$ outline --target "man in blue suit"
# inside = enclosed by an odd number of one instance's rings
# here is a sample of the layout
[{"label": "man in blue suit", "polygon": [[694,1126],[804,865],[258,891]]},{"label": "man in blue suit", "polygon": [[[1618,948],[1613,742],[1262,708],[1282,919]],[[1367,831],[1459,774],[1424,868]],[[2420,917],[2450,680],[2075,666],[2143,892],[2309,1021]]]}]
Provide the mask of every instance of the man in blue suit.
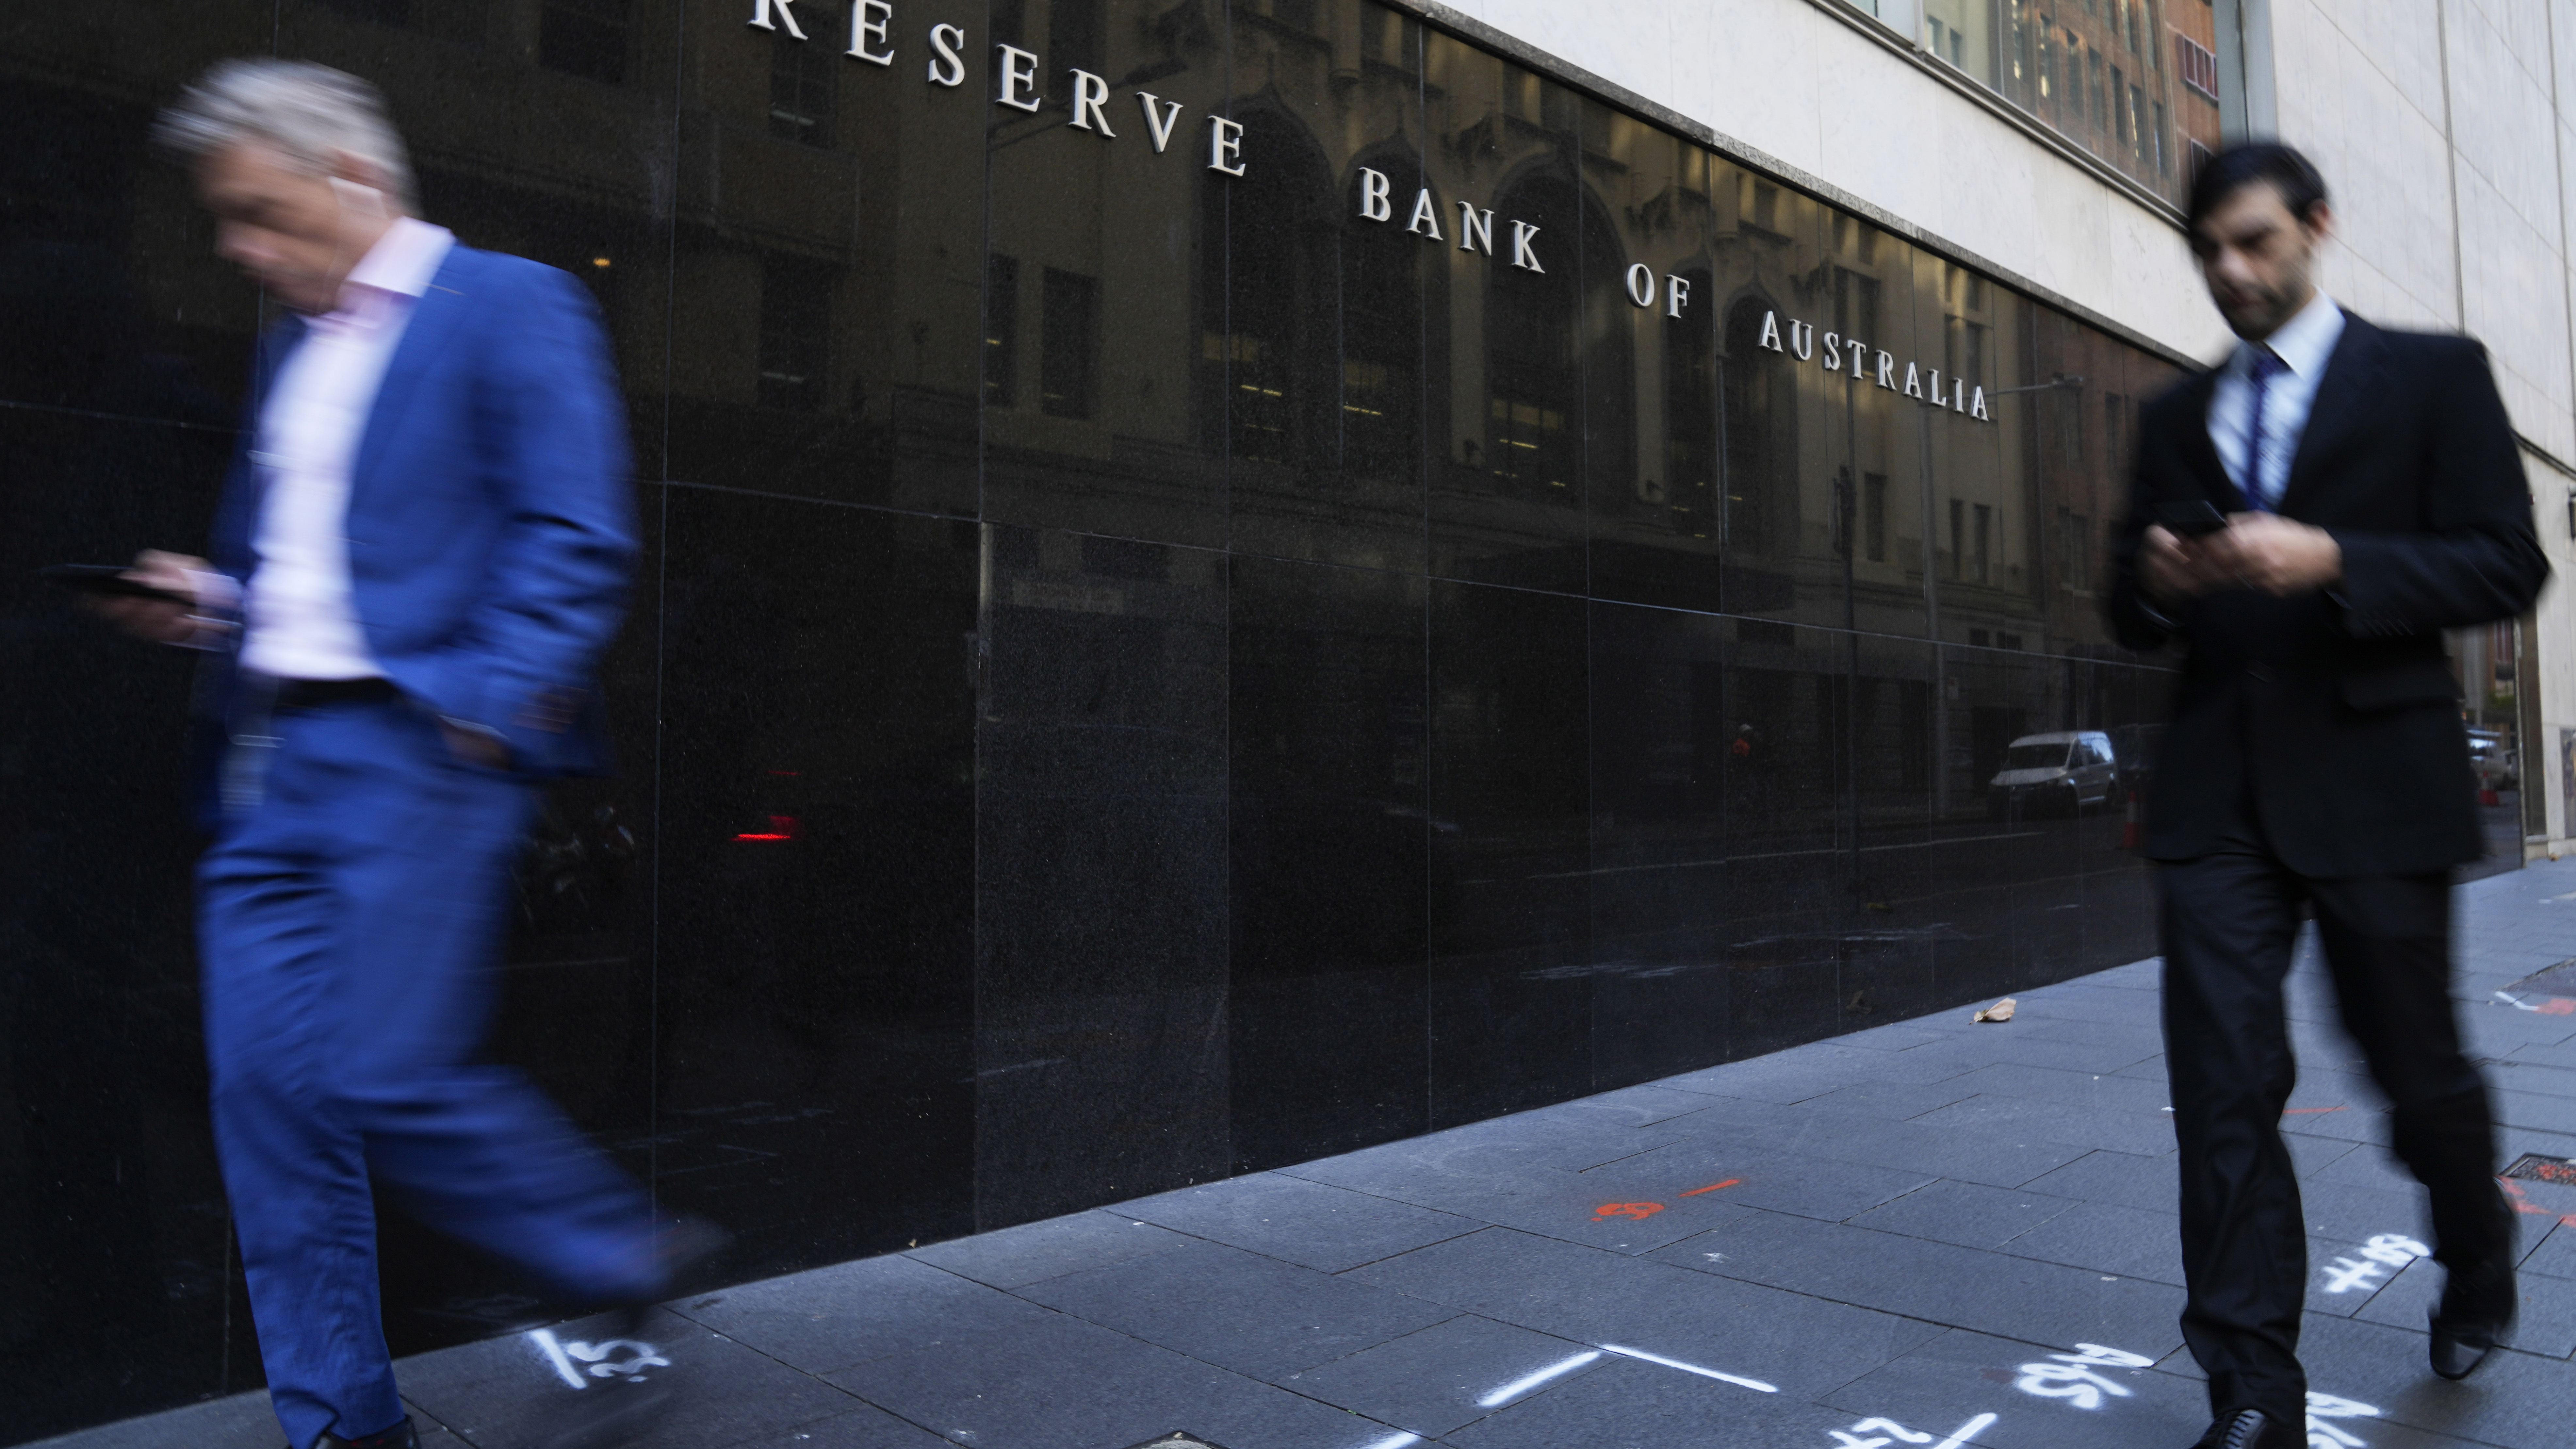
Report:
[{"label": "man in blue suit", "polygon": [[[508,878],[540,780],[599,768],[604,749],[589,676],[620,621],[636,547],[621,408],[596,311],[573,278],[527,260],[469,249],[414,215],[408,163],[379,95],[363,81],[311,64],[262,60],[220,64],[162,117],[158,140],[190,163],[225,256],[291,311],[263,340],[244,442],[227,478],[210,561],[148,551],[131,574],[178,599],[103,603],[137,634],[209,651],[201,799],[213,842],[200,864],[200,935],[214,1125],[273,1402],[291,1447],[412,1444],[381,1328],[369,1177],[396,1188],[436,1223],[585,1302],[634,1304],[660,1297],[691,1233],[656,1224],[648,1199],[518,1075],[473,1061],[491,1001]],[[643,1401],[610,1377],[586,1401]]]}]

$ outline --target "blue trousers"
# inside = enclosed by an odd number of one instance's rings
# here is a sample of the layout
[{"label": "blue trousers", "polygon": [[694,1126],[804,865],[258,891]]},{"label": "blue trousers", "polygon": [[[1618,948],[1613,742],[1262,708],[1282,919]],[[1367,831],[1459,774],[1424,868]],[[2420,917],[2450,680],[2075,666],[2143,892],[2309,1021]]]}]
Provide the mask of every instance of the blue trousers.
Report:
[{"label": "blue trousers", "polygon": [[495,991],[510,869],[534,801],[523,781],[456,760],[430,717],[405,701],[346,700],[276,718],[257,796],[228,817],[200,865],[200,934],[214,1127],[272,1400],[291,1449],[307,1449],[325,1430],[350,1438],[383,1431],[403,1419],[381,1321],[370,1176],[394,1188],[432,1224],[529,1270],[554,1290],[593,1301],[653,1297],[660,1286],[648,1199],[519,1074],[475,1061]]}]

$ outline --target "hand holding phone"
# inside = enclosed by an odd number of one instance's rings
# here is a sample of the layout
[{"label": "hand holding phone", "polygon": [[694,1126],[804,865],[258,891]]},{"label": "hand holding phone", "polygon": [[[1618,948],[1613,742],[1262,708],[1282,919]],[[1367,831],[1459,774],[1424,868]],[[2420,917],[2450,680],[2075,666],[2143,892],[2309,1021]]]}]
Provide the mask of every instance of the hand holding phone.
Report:
[{"label": "hand holding phone", "polygon": [[157,643],[185,644],[197,639],[201,626],[193,574],[211,569],[204,560],[157,550],[143,550],[130,567],[89,564],[56,565],[39,571],[42,576],[77,593],[86,606],[135,636]]}]

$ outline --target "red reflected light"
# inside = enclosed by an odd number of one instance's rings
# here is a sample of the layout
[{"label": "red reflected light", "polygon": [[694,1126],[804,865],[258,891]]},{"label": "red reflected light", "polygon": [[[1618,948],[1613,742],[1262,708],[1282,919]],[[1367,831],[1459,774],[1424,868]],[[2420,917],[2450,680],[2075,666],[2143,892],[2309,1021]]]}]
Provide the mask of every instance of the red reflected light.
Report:
[{"label": "red reflected light", "polygon": [[738,841],[791,841],[797,838],[798,818],[791,816],[773,815],[768,817],[771,830],[763,832],[749,832],[737,833],[733,838]]}]

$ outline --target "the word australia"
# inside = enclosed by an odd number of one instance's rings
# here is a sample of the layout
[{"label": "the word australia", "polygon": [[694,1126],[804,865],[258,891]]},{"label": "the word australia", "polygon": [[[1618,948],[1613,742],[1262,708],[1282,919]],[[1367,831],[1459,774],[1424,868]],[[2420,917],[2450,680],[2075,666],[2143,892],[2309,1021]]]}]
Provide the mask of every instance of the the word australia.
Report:
[{"label": "the word australia", "polygon": [[[845,55],[852,60],[890,67],[896,59],[890,44],[895,20],[892,0],[851,0]],[[995,47],[994,103],[1035,114],[1048,104],[1040,89],[1037,54],[1002,42]],[[1109,139],[1117,139],[1109,113],[1110,85],[1103,77],[1079,68],[1070,68],[1069,125]],[[952,88],[964,85],[968,72],[964,49],[969,39],[963,28],[943,22],[931,25],[925,37],[928,50],[925,78],[931,84]],[[1246,175],[1240,123],[1222,116],[1209,116],[1206,167],[1235,178]],[[1183,115],[1184,105],[1140,90],[1134,93],[1148,140],[1157,154],[1164,153]],[[814,0],[756,0],[749,26],[802,41],[809,40],[795,7]]]},{"label": "the word australia", "polygon": [[1939,369],[1922,369],[1913,361],[1904,362],[1901,381],[1896,371],[1897,359],[1887,351],[1831,331],[1823,332],[1820,343],[1815,326],[1792,318],[1784,337],[1776,310],[1764,314],[1758,339],[1759,347],[1807,362],[1817,362],[1825,372],[1845,372],[1855,381],[1864,381],[1982,421],[1993,422],[1984,389],[1958,377],[1945,379]]}]

